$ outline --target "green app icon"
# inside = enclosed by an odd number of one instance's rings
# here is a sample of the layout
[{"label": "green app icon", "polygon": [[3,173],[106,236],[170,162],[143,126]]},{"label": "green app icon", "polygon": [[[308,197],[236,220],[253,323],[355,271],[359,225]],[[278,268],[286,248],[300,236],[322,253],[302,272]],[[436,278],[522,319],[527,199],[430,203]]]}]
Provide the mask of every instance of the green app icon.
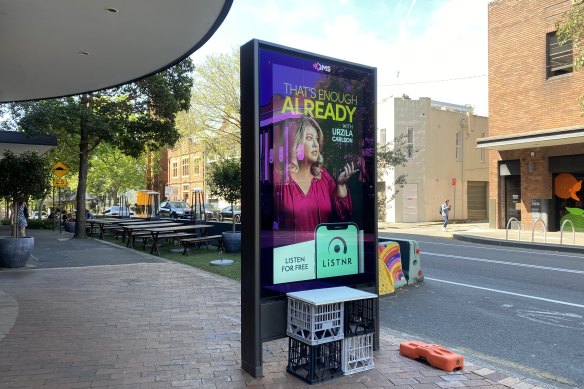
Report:
[{"label": "green app icon", "polygon": [[317,278],[324,278],[348,275],[357,274],[359,270],[359,253],[358,228],[356,224],[352,223],[332,223],[318,225],[315,231],[316,261],[316,268]]}]

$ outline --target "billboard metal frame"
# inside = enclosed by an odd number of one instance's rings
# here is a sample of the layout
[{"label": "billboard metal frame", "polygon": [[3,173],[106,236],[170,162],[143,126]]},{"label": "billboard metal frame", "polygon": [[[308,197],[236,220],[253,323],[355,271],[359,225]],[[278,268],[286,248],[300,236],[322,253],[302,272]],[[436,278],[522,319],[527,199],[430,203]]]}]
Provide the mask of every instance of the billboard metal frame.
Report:
[{"label": "billboard metal frame", "polygon": [[[274,44],[257,40],[252,40],[241,47],[240,56],[241,107],[242,187],[241,195],[242,211],[241,293],[241,344],[242,368],[256,378],[263,376],[262,363],[262,343],[268,341],[285,337],[287,300],[285,295],[278,297],[262,298],[261,291],[260,235],[261,229],[260,190],[260,132],[260,106],[259,57],[260,49],[268,49],[298,57],[313,58],[332,63],[366,70],[371,73],[372,85],[371,111],[373,127],[373,137],[376,138],[376,69],[312,53],[305,52]],[[377,257],[374,264],[375,281],[366,285],[347,285],[378,294],[377,275]],[[376,251],[377,243],[377,207],[375,207],[373,229]],[[379,323],[376,319],[375,350],[379,344]],[[374,160],[372,178],[374,185],[378,182]],[[375,298],[375,311],[378,312],[378,302]]]}]

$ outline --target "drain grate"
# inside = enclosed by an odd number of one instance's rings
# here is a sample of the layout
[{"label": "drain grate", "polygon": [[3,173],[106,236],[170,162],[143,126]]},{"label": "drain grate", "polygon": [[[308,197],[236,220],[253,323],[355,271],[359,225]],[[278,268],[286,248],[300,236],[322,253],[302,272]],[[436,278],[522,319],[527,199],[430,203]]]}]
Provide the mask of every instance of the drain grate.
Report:
[{"label": "drain grate", "polygon": [[142,282],[142,280],[138,278],[131,278],[129,279],[121,279],[121,281],[129,285],[132,285],[137,284]]}]

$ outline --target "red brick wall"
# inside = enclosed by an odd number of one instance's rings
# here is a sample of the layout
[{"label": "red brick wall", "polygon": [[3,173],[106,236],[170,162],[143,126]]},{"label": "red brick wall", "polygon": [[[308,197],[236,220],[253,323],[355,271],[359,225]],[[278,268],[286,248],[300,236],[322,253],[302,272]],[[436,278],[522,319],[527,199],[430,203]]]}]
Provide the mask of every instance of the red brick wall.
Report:
[{"label": "red brick wall", "polygon": [[[577,72],[552,78],[546,80],[546,32],[555,31],[555,22],[571,4],[571,0],[496,0],[489,3],[488,37],[489,45],[489,136],[496,136],[545,130],[578,125],[584,125],[584,120],[581,114],[578,99],[584,92],[584,71]],[[526,226],[530,226],[530,218],[525,206],[530,204],[531,198],[551,198],[551,176],[548,170],[548,155],[582,154],[584,149],[581,144],[576,146],[508,151],[503,152],[491,151],[489,157],[490,198],[498,198],[497,226],[504,229],[503,212],[498,194],[500,188],[497,161],[503,159],[520,159],[522,180],[522,218]],[[531,158],[531,151],[535,153],[535,171],[528,174],[528,163]]]}]

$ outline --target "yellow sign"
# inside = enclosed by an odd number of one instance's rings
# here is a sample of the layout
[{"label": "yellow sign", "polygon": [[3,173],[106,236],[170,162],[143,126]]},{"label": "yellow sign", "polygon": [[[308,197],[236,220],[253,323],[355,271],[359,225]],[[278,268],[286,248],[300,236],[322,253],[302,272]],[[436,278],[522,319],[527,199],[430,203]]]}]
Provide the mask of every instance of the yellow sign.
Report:
[{"label": "yellow sign", "polygon": [[67,179],[57,178],[58,179],[53,179],[53,186],[56,187],[63,187],[67,186],[68,182]]},{"label": "yellow sign", "polygon": [[69,168],[61,162],[56,162],[52,167],[53,173],[59,178],[64,176],[69,170]]}]

